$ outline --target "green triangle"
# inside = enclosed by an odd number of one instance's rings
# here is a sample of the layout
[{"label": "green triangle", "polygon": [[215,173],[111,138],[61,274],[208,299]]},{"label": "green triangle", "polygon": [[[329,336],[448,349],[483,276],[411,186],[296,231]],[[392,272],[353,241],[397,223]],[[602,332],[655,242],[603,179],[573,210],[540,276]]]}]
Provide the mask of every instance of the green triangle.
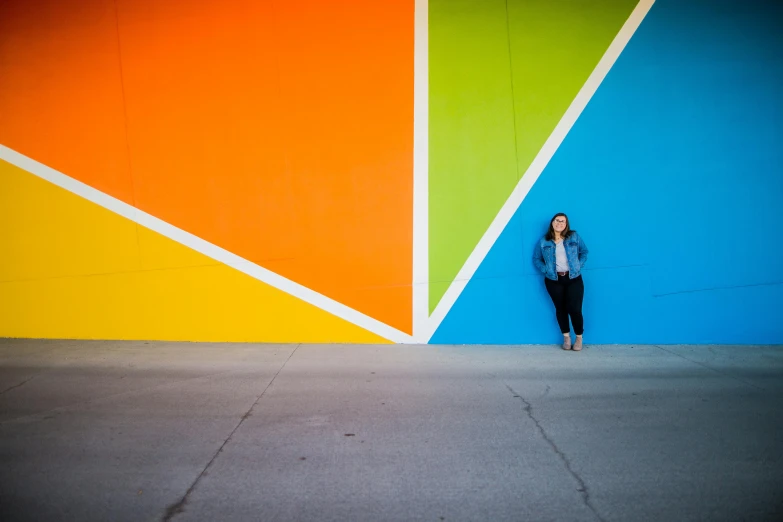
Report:
[{"label": "green triangle", "polygon": [[637,4],[635,0],[429,0],[429,231],[430,311],[434,309],[466,260]]}]

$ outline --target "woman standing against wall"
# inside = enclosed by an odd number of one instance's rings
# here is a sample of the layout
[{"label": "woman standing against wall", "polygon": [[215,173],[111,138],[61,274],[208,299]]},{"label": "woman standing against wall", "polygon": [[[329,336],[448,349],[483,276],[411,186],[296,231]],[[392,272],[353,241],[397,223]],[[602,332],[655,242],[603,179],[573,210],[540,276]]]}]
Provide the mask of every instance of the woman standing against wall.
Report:
[{"label": "woman standing against wall", "polygon": [[[564,337],[563,349],[578,351],[582,349],[583,324],[582,307],[584,288],[581,271],[587,259],[588,249],[578,233],[570,228],[569,220],[564,213],[558,213],[551,219],[548,231],[535,247],[532,261],[545,277],[545,285],[555,307],[558,324]],[[576,337],[572,347],[570,335],[569,315]]]}]

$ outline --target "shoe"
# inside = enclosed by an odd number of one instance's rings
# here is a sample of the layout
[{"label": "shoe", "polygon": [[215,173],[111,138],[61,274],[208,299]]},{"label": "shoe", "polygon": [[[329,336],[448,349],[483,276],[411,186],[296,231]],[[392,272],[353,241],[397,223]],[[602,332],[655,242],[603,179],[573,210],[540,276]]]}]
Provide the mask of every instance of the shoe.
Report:
[{"label": "shoe", "polygon": [[564,349],[562,350],[571,350],[571,341],[570,337],[565,337],[562,348]]},{"label": "shoe", "polygon": [[581,337],[577,337],[572,349],[575,351],[581,351],[583,346]]}]

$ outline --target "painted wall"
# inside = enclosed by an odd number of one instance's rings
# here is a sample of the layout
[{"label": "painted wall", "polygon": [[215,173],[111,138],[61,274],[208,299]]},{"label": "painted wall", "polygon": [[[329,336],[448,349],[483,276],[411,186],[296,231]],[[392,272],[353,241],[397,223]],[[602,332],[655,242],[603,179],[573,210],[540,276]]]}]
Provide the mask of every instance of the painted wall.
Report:
[{"label": "painted wall", "polygon": [[[24,205],[5,217],[2,237],[8,256],[0,269],[5,286],[2,335],[293,341],[383,341],[378,336],[305,302],[290,303],[294,283],[401,332],[411,332],[413,2],[330,2],[102,0],[12,0],[0,5],[0,79],[0,144],[210,243],[205,257],[148,232],[134,223],[107,225],[110,214],[87,218],[88,206],[67,193],[43,194],[44,187],[7,166],[3,169],[3,205]],[[226,256],[214,256],[218,247],[285,280],[281,291],[225,269]],[[17,220],[19,211],[37,219]],[[96,292],[83,291],[94,282]]]},{"label": "painted wall", "polygon": [[783,325],[778,319],[783,289],[783,244],[776,240],[783,193],[783,63],[782,6],[772,0],[744,2],[704,0],[543,0],[275,1],[8,0],[0,8],[0,336],[221,341],[328,342],[549,343],[559,339],[552,306],[531,261],[532,249],[553,213],[565,210],[591,249],[585,277],[586,341],[599,343],[780,343]]}]

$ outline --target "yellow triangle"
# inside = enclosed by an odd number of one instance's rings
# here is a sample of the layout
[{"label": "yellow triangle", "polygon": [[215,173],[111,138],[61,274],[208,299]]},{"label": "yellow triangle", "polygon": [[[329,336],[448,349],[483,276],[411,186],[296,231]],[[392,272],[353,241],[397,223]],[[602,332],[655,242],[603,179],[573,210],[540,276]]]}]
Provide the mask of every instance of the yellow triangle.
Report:
[{"label": "yellow triangle", "polygon": [[0,337],[257,342],[385,343],[389,341],[141,226],[6,162],[0,161],[0,331]]}]

